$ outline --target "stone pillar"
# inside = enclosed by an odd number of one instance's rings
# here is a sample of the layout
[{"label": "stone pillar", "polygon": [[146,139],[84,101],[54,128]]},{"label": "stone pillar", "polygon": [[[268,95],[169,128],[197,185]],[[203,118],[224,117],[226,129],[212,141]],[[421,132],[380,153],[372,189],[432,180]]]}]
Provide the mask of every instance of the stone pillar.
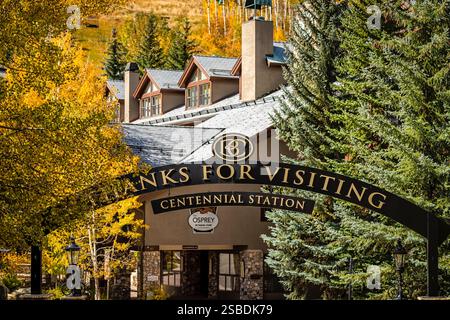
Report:
[{"label": "stone pillar", "polygon": [[208,282],[208,298],[216,299],[218,296],[218,284],[219,256],[218,252],[212,251],[211,250],[208,254],[209,265],[210,271],[209,269]]},{"label": "stone pillar", "polygon": [[[139,289],[142,288],[142,294],[142,298],[146,299],[147,291],[155,287],[160,288],[160,251],[143,251],[143,283],[139,285]],[[141,279],[139,273],[138,275],[138,279]],[[139,269],[138,267],[138,272],[140,272]]]},{"label": "stone pillar", "polygon": [[263,254],[262,250],[246,250],[240,252],[241,261],[243,261],[245,266],[245,274],[243,278],[241,276],[240,291],[240,300],[259,300],[263,299],[264,291],[263,262]]}]

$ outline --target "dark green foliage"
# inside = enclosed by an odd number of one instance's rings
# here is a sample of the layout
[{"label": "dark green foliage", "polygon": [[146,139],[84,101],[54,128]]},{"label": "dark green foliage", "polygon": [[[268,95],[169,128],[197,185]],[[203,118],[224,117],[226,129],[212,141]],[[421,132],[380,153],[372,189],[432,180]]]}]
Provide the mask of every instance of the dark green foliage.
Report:
[{"label": "dark green foliage", "polygon": [[126,57],[126,52],[123,46],[117,38],[117,34],[116,29],[113,29],[112,34],[112,38],[108,48],[107,54],[107,58],[104,64],[104,68],[108,79],[119,80],[123,80],[123,75],[126,64],[125,55]]},{"label": "dark green foliage", "polygon": [[144,33],[138,48],[138,54],[136,59],[142,73],[145,68],[162,68],[164,64],[164,53],[160,43],[159,34],[160,36],[160,25],[158,17],[155,14],[151,13],[147,15],[147,21]]},{"label": "dark green foliage", "polygon": [[[298,5],[295,12],[298,18],[294,20],[288,55],[289,63],[283,74],[289,85],[284,91],[285,97],[280,111],[275,115],[274,120],[280,138],[286,142],[290,149],[298,153],[299,159],[295,160],[298,164],[329,169],[327,165],[331,158],[340,157],[333,147],[335,143],[332,131],[337,128],[331,116],[336,112],[331,102],[334,91],[332,87],[336,80],[336,71],[335,60],[339,53],[337,34],[342,7],[325,0]],[[271,248],[267,262],[275,271],[285,285],[291,299],[311,296],[307,293],[314,287],[319,288],[323,297],[332,298],[340,298],[345,292],[345,284],[341,283],[334,273],[340,269],[345,269],[346,258],[344,247],[335,244],[340,238],[339,227],[331,198],[319,195],[311,195],[304,191],[296,191],[296,195],[315,199],[316,205],[313,216],[283,211],[276,211],[268,215],[274,225],[271,235],[264,238]]]},{"label": "dark green foliage", "polygon": [[[449,125],[450,107],[450,34],[450,1],[417,1],[413,6],[404,1],[387,1],[380,7],[383,14],[382,30],[368,30],[366,26],[366,6],[352,6],[343,18],[342,48],[343,54],[339,65],[341,97],[334,102],[343,113],[340,117],[342,125],[337,134],[342,141],[339,146],[352,161],[336,165],[337,169],[345,174],[360,177],[412,201],[433,214],[450,217],[450,169],[449,165],[450,135]],[[409,262],[417,268],[406,277],[411,287],[410,295],[424,294],[426,280],[424,267],[426,259],[425,250],[425,241],[404,228],[396,225],[384,218],[366,215],[380,224],[372,223],[373,230],[383,230],[382,224],[392,226],[392,236],[370,241],[386,249],[395,234],[405,237],[407,247],[415,252],[409,255]],[[441,283],[443,293],[449,291],[449,242],[441,248]],[[353,227],[351,231],[357,233],[359,228]]]},{"label": "dark green foliage", "polygon": [[195,41],[191,39],[191,25],[187,17],[183,17],[178,19],[177,24],[171,34],[171,43],[168,52],[166,67],[170,69],[177,70],[184,70],[186,63],[191,57],[195,53],[197,45]]},{"label": "dark green foliage", "polygon": [[[367,9],[374,2],[366,1],[353,2],[342,14],[325,1],[313,1],[311,8],[318,23],[303,22],[311,26],[312,34],[302,33],[300,21],[294,23],[290,61],[285,74],[290,88],[286,92],[287,99],[275,120],[280,135],[299,156],[299,163],[323,168],[367,181],[408,199],[434,214],[450,218],[450,63],[450,1],[417,1],[413,7],[406,1],[386,1],[379,5],[382,13],[381,30],[369,30],[367,26]],[[352,282],[355,297],[391,299],[396,296],[396,276],[392,258],[396,240],[401,238],[408,251],[405,279],[406,295],[411,299],[426,293],[426,262],[425,239],[390,219],[362,208],[314,195],[306,195],[317,200],[315,212],[312,217],[277,211],[268,215],[274,223],[272,234],[265,239],[272,248],[268,260],[289,290],[292,298],[304,297],[307,284],[320,284],[324,298],[344,297],[343,290]],[[442,296],[450,293],[450,267],[449,240],[440,249],[440,279]],[[381,266],[381,290],[369,291],[366,287],[367,265]],[[354,274],[349,276],[345,261],[350,256],[354,261]],[[334,19],[327,19],[326,7],[337,14]],[[300,6],[302,21],[306,16],[307,8]],[[316,45],[309,45],[311,38],[316,39]]]}]

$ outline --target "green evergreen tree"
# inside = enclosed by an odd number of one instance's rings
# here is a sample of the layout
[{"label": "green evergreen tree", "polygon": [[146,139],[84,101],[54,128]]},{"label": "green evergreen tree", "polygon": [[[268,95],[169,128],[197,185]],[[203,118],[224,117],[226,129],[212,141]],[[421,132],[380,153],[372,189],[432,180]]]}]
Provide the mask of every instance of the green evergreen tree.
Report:
[{"label": "green evergreen tree", "polygon": [[118,80],[123,80],[123,75],[126,64],[125,55],[126,57],[126,52],[123,46],[118,39],[116,29],[112,29],[112,36],[111,41],[108,47],[107,54],[107,58],[104,64],[105,73],[109,79]]},{"label": "green evergreen tree", "polygon": [[[292,160],[298,164],[322,168],[328,168],[329,159],[339,157],[339,153],[333,148],[334,144],[332,131],[337,128],[332,116],[336,113],[331,102],[334,91],[333,86],[336,81],[336,69],[335,62],[339,52],[338,40],[336,35],[343,6],[326,0],[319,0],[301,4],[296,8],[288,52],[288,66],[283,72],[289,86],[284,91],[285,99],[281,101],[282,108],[274,117],[274,122],[281,140],[285,141],[290,149],[298,154],[298,159]],[[313,198],[316,202],[316,207],[313,215],[300,214],[277,210],[267,215],[274,224],[271,235],[263,237],[270,247],[267,262],[274,270],[289,293],[289,298],[315,297],[311,292],[324,297],[340,297],[345,291],[345,284],[340,283],[333,272],[338,268],[344,268],[347,260],[342,248],[334,245],[340,235],[332,199],[321,195],[311,195],[304,191],[295,191],[298,196]]]},{"label": "green evergreen tree", "polygon": [[[342,45],[343,53],[339,66],[341,95],[334,104],[342,110],[341,125],[338,136],[341,142],[339,146],[348,156],[349,161],[335,164],[336,170],[365,180],[406,198],[435,215],[450,217],[450,152],[450,67],[449,63],[450,53],[450,1],[429,0],[425,1],[388,1],[380,5],[382,16],[381,29],[368,29],[367,24],[367,9],[371,1],[362,1],[357,5],[352,6],[343,19]],[[376,297],[391,298],[395,295],[395,279],[391,256],[396,238],[402,238],[409,251],[406,278],[407,294],[410,298],[426,294],[426,264],[425,239],[393,221],[368,211],[354,208],[353,214],[341,223],[341,227],[349,236],[349,247],[356,248],[353,253],[361,260],[368,256],[376,264],[383,266],[385,274],[382,290]],[[449,295],[449,262],[449,241],[441,249],[441,293]]]},{"label": "green evergreen tree", "polygon": [[147,15],[147,22],[145,28],[144,34],[139,44],[137,57],[136,59],[142,73],[146,68],[162,68],[164,64],[164,53],[160,43],[159,35],[160,37],[159,19],[155,14],[151,13]]},{"label": "green evergreen tree", "polygon": [[183,17],[178,19],[177,24],[175,28],[171,34],[171,43],[168,52],[167,62],[166,67],[170,69],[177,70],[184,70],[186,63],[191,57],[195,53],[197,45],[195,41],[191,39],[191,26],[190,22],[187,17]]},{"label": "green evergreen tree", "polygon": [[[306,33],[298,32],[299,24],[295,25],[289,64],[285,75],[291,90],[286,92],[286,103],[275,119],[281,135],[291,148],[300,154],[300,163],[320,167],[367,181],[410,200],[432,213],[449,218],[450,213],[449,166],[450,64],[449,30],[450,22],[449,1],[416,1],[414,5],[406,1],[385,1],[380,7],[382,13],[381,29],[368,27],[370,1],[352,2],[341,16],[339,31],[339,51],[323,60],[317,60],[319,45],[314,45],[309,54],[304,43]],[[339,297],[343,289],[352,282],[355,297],[391,299],[396,295],[397,279],[392,255],[397,239],[402,239],[409,252],[405,272],[405,293],[410,299],[426,293],[426,264],[425,239],[390,219],[365,209],[340,201],[325,199],[318,201],[313,217],[277,211],[268,215],[274,223],[272,234],[265,239],[272,248],[268,260],[291,294],[291,298],[304,297],[305,285],[313,283],[320,285],[324,298]],[[440,268],[441,294],[448,295],[450,290],[449,267],[449,240],[441,247]],[[329,76],[319,88],[332,88],[324,91],[327,102],[322,106],[313,85],[319,78],[315,61],[326,61],[335,67],[319,75],[337,75],[337,80]],[[378,265],[381,269],[381,290],[369,291],[366,287],[368,265]],[[314,1],[310,8],[323,8],[316,13],[319,21],[327,21],[319,17],[325,12],[322,1]],[[349,257],[353,258],[354,272],[349,275],[345,261]],[[315,28],[311,28],[314,39],[321,39],[314,35]],[[311,72],[306,69],[311,64]],[[321,23],[312,25],[326,26]]]}]

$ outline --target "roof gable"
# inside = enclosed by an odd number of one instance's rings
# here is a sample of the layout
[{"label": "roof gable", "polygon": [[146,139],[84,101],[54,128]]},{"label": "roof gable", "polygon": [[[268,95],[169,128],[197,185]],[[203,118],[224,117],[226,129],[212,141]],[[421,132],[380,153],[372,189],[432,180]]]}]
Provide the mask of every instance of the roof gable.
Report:
[{"label": "roof gable", "polygon": [[179,70],[172,70],[152,69],[146,69],[147,73],[157,86],[161,89],[181,89],[178,85],[178,81],[179,81],[183,73],[183,71]]},{"label": "roof gable", "polygon": [[108,90],[119,100],[124,100],[125,96],[125,88],[124,81],[122,80],[107,80],[106,85]]},{"label": "roof gable", "polygon": [[230,58],[214,56],[202,56],[194,55],[189,62],[189,63],[178,83],[180,87],[185,87],[195,69],[198,68],[206,75],[209,81],[212,77],[221,78],[237,78],[230,73],[233,67],[238,59],[236,58]]}]

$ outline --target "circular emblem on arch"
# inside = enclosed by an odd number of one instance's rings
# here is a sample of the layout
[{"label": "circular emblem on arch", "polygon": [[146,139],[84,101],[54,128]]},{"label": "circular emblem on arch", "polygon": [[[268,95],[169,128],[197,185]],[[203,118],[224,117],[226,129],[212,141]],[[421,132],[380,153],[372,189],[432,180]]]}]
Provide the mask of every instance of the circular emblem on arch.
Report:
[{"label": "circular emblem on arch", "polygon": [[244,161],[249,158],[252,154],[254,150],[254,146],[250,139],[246,136],[242,134],[236,133],[228,133],[218,136],[214,141],[212,147],[212,151],[215,156],[227,162],[239,162]]}]

